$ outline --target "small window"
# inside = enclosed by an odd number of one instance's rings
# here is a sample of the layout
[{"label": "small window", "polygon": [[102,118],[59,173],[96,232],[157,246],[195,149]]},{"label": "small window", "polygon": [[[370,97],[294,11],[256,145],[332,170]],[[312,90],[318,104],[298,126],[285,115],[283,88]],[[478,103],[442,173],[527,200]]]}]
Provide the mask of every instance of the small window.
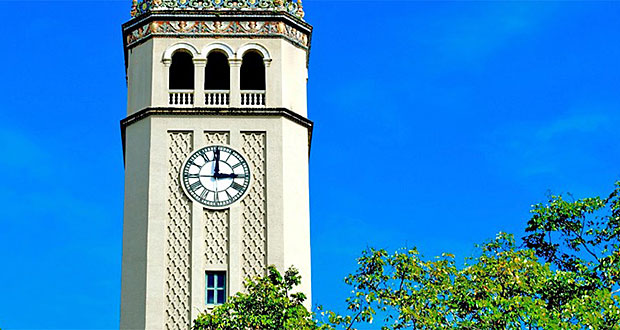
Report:
[{"label": "small window", "polygon": [[206,305],[212,305],[223,304],[226,300],[226,276],[225,272],[218,272],[206,271]]},{"label": "small window", "polygon": [[242,59],[241,72],[241,83],[240,90],[265,90],[265,68],[263,58],[261,55],[253,51],[249,51],[244,55]]}]

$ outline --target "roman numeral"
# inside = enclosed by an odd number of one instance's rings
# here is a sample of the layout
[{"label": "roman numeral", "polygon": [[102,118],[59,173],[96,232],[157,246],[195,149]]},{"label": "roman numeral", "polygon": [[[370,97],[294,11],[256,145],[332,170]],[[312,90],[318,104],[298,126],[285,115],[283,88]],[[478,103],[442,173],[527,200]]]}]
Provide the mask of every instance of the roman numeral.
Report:
[{"label": "roman numeral", "polygon": [[207,200],[207,196],[209,192],[209,190],[205,189],[204,188],[201,194],[200,193],[200,198],[203,199]]},{"label": "roman numeral", "polygon": [[233,198],[229,192],[227,191],[229,190],[225,190],[226,195],[227,193],[228,199],[232,199]]},{"label": "roman numeral", "polygon": [[200,187],[202,187],[202,185],[199,180],[195,182],[191,184],[190,183],[190,188],[191,190],[195,190]]},{"label": "roman numeral", "polygon": [[205,151],[204,150],[201,154],[201,155],[204,159],[206,163],[207,161],[208,163],[209,159],[207,155],[207,152]]},{"label": "roman numeral", "polygon": [[199,174],[197,173],[195,174],[188,174],[187,177],[190,178],[199,178]]},{"label": "roman numeral", "polygon": [[243,163],[242,162],[238,162],[238,163],[232,166],[233,169],[242,165]]},{"label": "roman numeral", "polygon": [[231,185],[232,188],[238,191],[243,191],[244,186],[241,185],[235,182],[234,181]]}]

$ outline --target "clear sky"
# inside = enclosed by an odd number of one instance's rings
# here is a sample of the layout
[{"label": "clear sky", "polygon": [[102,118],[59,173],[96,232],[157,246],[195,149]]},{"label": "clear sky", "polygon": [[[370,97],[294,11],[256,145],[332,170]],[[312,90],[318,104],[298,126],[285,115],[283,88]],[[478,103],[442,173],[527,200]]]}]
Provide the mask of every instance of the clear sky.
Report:
[{"label": "clear sky", "polygon": [[[461,259],[473,253],[473,246],[505,230],[521,237],[530,205],[544,200],[547,193],[573,192],[576,197],[610,193],[620,171],[620,2],[563,2],[315,1],[304,1],[307,21],[314,25],[309,72],[309,117],[315,122],[310,167],[311,187],[313,303],[340,309],[349,291],[341,280],[356,268],[355,259],[365,247],[399,248],[416,246],[428,257],[451,251]],[[130,0],[122,1],[0,1],[3,63],[0,82],[0,317],[0,328],[116,328],[119,323],[123,174],[119,121],[125,114],[126,92],[120,24],[129,19]]]}]

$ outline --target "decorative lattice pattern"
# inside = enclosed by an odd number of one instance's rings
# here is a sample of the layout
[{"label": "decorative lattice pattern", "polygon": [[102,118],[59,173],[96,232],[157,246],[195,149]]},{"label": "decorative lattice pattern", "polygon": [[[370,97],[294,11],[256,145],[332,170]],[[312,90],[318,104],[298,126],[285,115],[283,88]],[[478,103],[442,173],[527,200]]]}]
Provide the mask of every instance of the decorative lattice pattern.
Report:
[{"label": "decorative lattice pattern", "polygon": [[[220,264],[227,264],[228,258],[228,242],[229,238],[228,234],[229,218],[229,214],[228,210],[221,210],[217,211],[211,210],[205,210],[205,215],[204,219],[205,226],[204,230],[205,244],[205,265]],[[229,144],[229,132],[208,131],[204,133],[206,144]]]},{"label": "decorative lattice pattern", "polygon": [[190,322],[190,294],[191,290],[190,283],[191,253],[191,203],[182,190],[179,175],[182,163],[192,150],[192,133],[186,132],[169,132],[168,169],[168,198],[167,203],[168,215],[166,223],[166,239],[165,256],[166,276],[165,281],[166,317],[165,329],[188,329]]},{"label": "decorative lattice pattern", "polygon": [[205,132],[205,140],[206,144],[229,144],[229,133],[227,132]]},{"label": "decorative lattice pattern", "polygon": [[242,151],[246,156],[252,172],[252,181],[249,193],[242,201],[242,270],[244,278],[257,276],[264,274],[266,259],[266,179],[265,175],[266,167],[265,161],[266,139],[266,134],[263,132],[246,132],[241,134],[242,144]]},{"label": "decorative lattice pattern", "polygon": [[228,233],[229,219],[229,214],[228,210],[221,210],[217,211],[211,210],[205,210],[205,226],[204,230],[205,244],[205,265],[222,264],[227,264],[228,258],[228,245],[229,237]]}]

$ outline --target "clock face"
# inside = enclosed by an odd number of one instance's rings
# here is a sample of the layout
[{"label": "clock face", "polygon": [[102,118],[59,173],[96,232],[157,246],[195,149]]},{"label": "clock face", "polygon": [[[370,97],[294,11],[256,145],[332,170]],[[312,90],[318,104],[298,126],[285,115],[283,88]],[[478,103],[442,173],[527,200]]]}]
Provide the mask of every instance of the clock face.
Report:
[{"label": "clock face", "polygon": [[249,167],[246,161],[242,155],[229,147],[221,145],[212,145],[199,149],[191,154],[184,164],[181,173],[182,186],[187,195],[193,199],[209,208],[218,209],[227,207],[238,200],[242,198],[249,188],[251,176]]}]

